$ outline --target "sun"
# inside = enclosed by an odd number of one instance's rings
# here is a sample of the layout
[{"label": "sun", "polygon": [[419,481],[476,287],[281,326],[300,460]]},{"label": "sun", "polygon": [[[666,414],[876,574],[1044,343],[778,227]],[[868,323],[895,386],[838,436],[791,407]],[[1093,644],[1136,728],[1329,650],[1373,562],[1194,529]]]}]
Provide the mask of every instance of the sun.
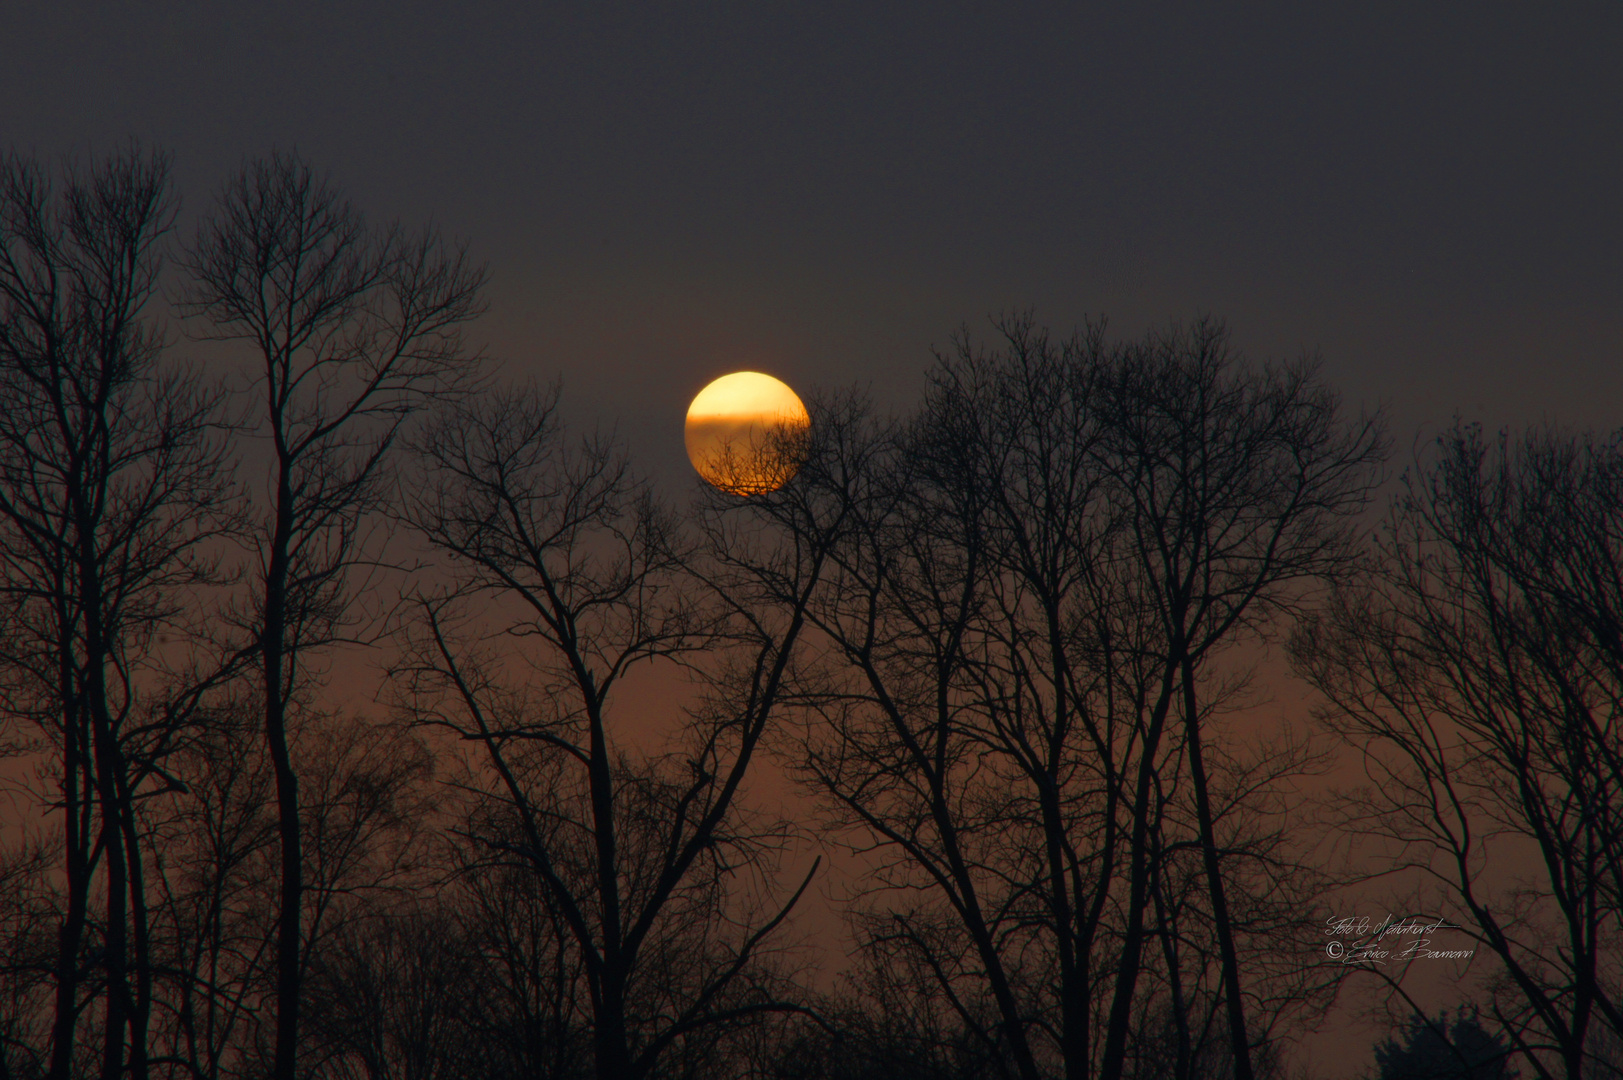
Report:
[{"label": "sun", "polygon": [[760,494],[778,489],[795,475],[804,459],[804,443],[811,421],[802,401],[788,385],[772,376],[750,370],[722,376],[706,386],[692,401],[686,415],[684,434],[688,457],[702,478],[719,489],[737,495]]}]

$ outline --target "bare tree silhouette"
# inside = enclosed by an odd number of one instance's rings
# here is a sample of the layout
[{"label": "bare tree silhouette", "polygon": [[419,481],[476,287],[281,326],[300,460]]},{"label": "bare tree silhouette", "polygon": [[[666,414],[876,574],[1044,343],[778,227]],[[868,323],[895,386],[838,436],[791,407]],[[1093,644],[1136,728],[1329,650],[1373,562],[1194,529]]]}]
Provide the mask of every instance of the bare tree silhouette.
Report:
[{"label": "bare tree silhouette", "polygon": [[230,492],[214,429],[219,409],[193,376],[160,363],[164,339],[146,309],[156,290],[162,241],[172,222],[167,159],[132,147],[80,170],[66,169],[58,189],[38,167],[12,155],[0,163],[0,441],[0,657],[4,714],[37,724],[59,756],[66,903],[58,933],[50,1077],[65,1080],[73,1072],[76,1022],[90,1003],[82,996],[92,879],[100,866],[106,886],[103,937],[98,948],[105,981],[100,1074],[108,1080],[146,1074],[153,971],[143,848],[134,803],[169,780],[162,764],[210,677],[176,670],[177,648],[165,649],[159,631],[187,635],[193,587],[209,579],[213,568],[201,549],[228,519]]},{"label": "bare tree silhouette", "polygon": [[184,258],[190,280],[182,294],[182,309],[198,318],[202,336],[248,343],[256,362],[248,426],[272,447],[267,482],[254,488],[256,583],[251,604],[234,614],[262,676],[265,734],[275,771],[281,856],[275,1080],[295,1080],[301,973],[302,864],[298,791],[288,741],[289,713],[306,654],[350,633],[365,572],[378,566],[382,540],[368,519],[386,500],[388,459],[403,424],[430,397],[453,391],[475,360],[460,336],[463,325],[480,313],[484,272],[430,230],[412,236],[396,228],[376,230],[330,185],[295,155],[279,154],[244,167],[226,186]]},{"label": "bare tree silhouette", "polygon": [[[1227,996],[1228,1032],[1237,1080],[1252,1080],[1246,1007],[1206,770],[1200,690],[1202,669],[1221,647],[1251,634],[1266,633],[1277,617],[1299,613],[1315,587],[1353,573],[1358,546],[1353,520],[1369,503],[1385,448],[1380,417],[1348,419],[1309,361],[1276,368],[1251,369],[1232,349],[1223,325],[1204,319],[1187,330],[1152,336],[1112,364],[1100,402],[1108,435],[1103,460],[1114,490],[1129,508],[1130,556],[1159,632],[1154,649],[1158,686],[1145,737],[1147,751],[1154,747],[1174,699],[1178,697],[1202,855]],[[1116,982],[1102,1069],[1108,1079],[1119,1074],[1142,934],[1139,922],[1151,875],[1143,859],[1151,752],[1140,757],[1126,940]]]},{"label": "bare tree silhouette", "polygon": [[[133,148],[56,176],[13,155],[0,172],[0,755],[38,754],[42,819],[0,854],[0,1080],[442,1077],[1105,1078],[1278,1077],[1289,1028],[1327,1003],[1346,968],[1317,965],[1308,919],[1330,872],[1299,844],[1300,778],[1321,766],[1321,741],[1253,734],[1251,661],[1291,623],[1296,667],[1326,696],[1325,723],[1360,751],[1372,783],[1335,803],[1347,825],[1385,842],[1478,948],[1481,1015],[1527,1075],[1576,1080],[1611,1067],[1623,1026],[1623,440],[1545,431],[1496,441],[1457,423],[1413,469],[1372,549],[1357,529],[1385,452],[1380,417],[1350,417],[1310,363],[1250,365],[1213,320],[1114,341],[1101,321],[1062,341],[1020,316],[937,357],[916,411],[884,419],[858,393],[809,395],[811,421],[723,440],[683,510],[659,501],[610,439],[569,436],[553,390],[476,391],[481,358],[463,342],[485,275],[435,234],[374,227],[295,155],[272,155],[231,177],[186,252],[173,301],[247,378],[218,388],[171,364],[154,300],[171,218],[166,159]],[[801,854],[821,842],[853,856],[845,913],[859,952],[839,989],[815,988],[789,924],[819,865]],[[387,646],[391,717],[350,712],[322,687],[320,650],[360,640]],[[816,804],[803,822],[764,809],[777,767],[797,777]],[[663,732],[628,711],[650,682],[669,679]],[[410,552],[423,561],[407,604],[388,604]],[[1424,1038],[1385,1052],[1405,1068]]]},{"label": "bare tree silhouette", "polygon": [[[595,1076],[620,1080],[649,1076],[669,1057],[692,1054],[715,1030],[797,1007],[758,960],[810,881],[810,874],[785,898],[771,901],[773,852],[788,839],[785,825],[758,818],[740,804],[741,789],[777,701],[802,620],[773,632],[757,621],[739,629],[745,608],[717,612],[692,569],[698,556],[611,445],[596,440],[570,447],[556,417],[556,394],[516,390],[447,409],[420,442],[429,478],[411,510],[412,521],[449,560],[458,593],[421,600],[409,662],[399,671],[410,715],[479,745],[492,786],[479,795],[506,805],[508,829],[477,833],[479,843],[528,869],[563,928],[586,982]],[[608,699],[628,674],[659,659],[687,665],[733,638],[740,665],[712,670],[712,691],[673,737],[669,756],[633,757],[612,735]],[[504,680],[492,640],[516,644],[527,674]]]},{"label": "bare tree silhouette", "polygon": [[[806,612],[840,662],[806,674],[799,691],[815,713],[793,753],[808,780],[828,798],[836,823],[865,835],[885,859],[877,884],[899,895],[940,897],[946,909],[881,907],[869,940],[931,956],[939,990],[965,1024],[1027,1080],[1056,1068],[1071,1076],[1125,1074],[1132,1016],[1145,1012],[1139,981],[1153,900],[1170,965],[1182,940],[1168,922],[1173,854],[1188,848],[1200,853],[1204,911],[1210,917],[1235,1073],[1248,1074],[1251,1033],[1228,892],[1238,884],[1288,897],[1292,869],[1275,843],[1243,821],[1274,783],[1214,807],[1204,731],[1215,715],[1206,663],[1224,644],[1267,629],[1271,617],[1295,610],[1310,587],[1347,569],[1354,548],[1350,520],[1367,501],[1382,445],[1376,421],[1348,423],[1307,366],[1254,370],[1237,359],[1215,323],[1125,346],[1107,346],[1101,325],[1060,344],[1020,319],[1004,324],[1006,351],[986,354],[967,341],[937,365],[923,411],[913,427],[895,432],[823,412],[799,478],[757,504],[794,545],[814,500],[842,508],[847,520],[829,572]],[[1175,837],[1172,813],[1185,799],[1193,837]],[[993,1025],[970,1003],[980,987],[995,1005]],[[1261,932],[1264,904],[1247,895],[1246,922]],[[1189,1033],[1181,1028],[1180,1071],[1194,1060]],[[1174,1003],[1181,1024],[1192,1003]]]},{"label": "bare tree silhouette", "polygon": [[[1369,578],[1341,592],[1331,612],[1305,625],[1292,644],[1298,665],[1331,702],[1328,723],[1361,750],[1370,783],[1345,801],[1349,824],[1398,845],[1402,864],[1417,871],[1444,912],[1498,959],[1502,976],[1490,988],[1496,1018],[1538,1076],[1585,1077],[1584,1057],[1595,1023],[1623,1033],[1619,998],[1623,929],[1618,893],[1623,687],[1618,641],[1623,471],[1617,443],[1543,433],[1489,443],[1476,427],[1455,425],[1408,477],[1387,524]],[[1520,844],[1537,887],[1507,882],[1498,862]]]}]

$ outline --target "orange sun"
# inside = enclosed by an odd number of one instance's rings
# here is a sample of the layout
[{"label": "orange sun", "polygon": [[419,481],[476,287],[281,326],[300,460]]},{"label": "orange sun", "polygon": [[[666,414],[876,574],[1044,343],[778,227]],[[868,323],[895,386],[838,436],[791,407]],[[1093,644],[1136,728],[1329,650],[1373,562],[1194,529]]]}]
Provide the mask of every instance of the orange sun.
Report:
[{"label": "orange sun", "polygon": [[791,479],[804,459],[804,440],[810,424],[809,414],[798,396],[784,382],[763,373],[746,371],[726,375],[711,382],[693,400],[687,412],[684,434],[688,457],[702,478],[719,489],[740,496],[774,491]]}]

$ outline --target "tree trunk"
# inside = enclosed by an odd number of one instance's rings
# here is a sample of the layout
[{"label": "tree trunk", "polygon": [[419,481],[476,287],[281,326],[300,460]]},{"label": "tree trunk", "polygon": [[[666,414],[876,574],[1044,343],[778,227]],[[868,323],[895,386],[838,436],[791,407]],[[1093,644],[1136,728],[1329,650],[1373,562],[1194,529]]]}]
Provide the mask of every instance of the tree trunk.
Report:
[{"label": "tree trunk", "polygon": [[1148,857],[1149,803],[1154,771],[1154,762],[1172,699],[1173,670],[1169,667],[1151,717],[1141,753],[1136,790],[1130,851],[1128,921],[1119,960],[1101,1067],[1101,1080],[1121,1080],[1124,1072],[1132,1005],[1141,963],[1144,934],[1144,911],[1149,902],[1149,876],[1154,870]]},{"label": "tree trunk", "polygon": [[277,518],[266,575],[261,644],[265,695],[265,730],[276,782],[281,862],[276,961],[276,1030],[273,1065],[273,1080],[295,1080],[301,986],[302,849],[296,776],[292,767],[286,731],[287,704],[284,686],[288,661],[285,650],[288,582],[292,528],[292,498],[288,463],[284,457],[278,476]]},{"label": "tree trunk", "polygon": [[[68,1080],[71,1070],[78,1007],[79,957],[87,915],[90,873],[88,847],[90,797],[86,790],[81,798],[81,783],[89,783],[89,772],[80,740],[79,721],[80,709],[70,705],[64,715],[64,815],[66,910],[58,935],[56,999],[48,1080]],[[72,703],[74,695],[71,689],[63,690],[63,701]]]},{"label": "tree trunk", "polygon": [[119,812],[128,853],[127,861],[132,939],[134,954],[135,993],[129,1019],[130,1033],[129,1073],[132,1080],[148,1080],[148,1048],[147,1043],[152,1001],[152,972],[149,912],[146,900],[144,866],[135,819],[133,798],[126,783],[119,783]]},{"label": "tree trunk", "polygon": [[114,769],[114,751],[107,745],[112,738],[104,723],[95,720],[98,801],[101,805],[101,842],[107,863],[106,902],[106,928],[104,946],[107,986],[101,1074],[102,1080],[121,1080],[124,1061],[125,1030],[131,1012],[127,972],[127,908],[128,884],[121,832],[117,823],[116,796],[107,777]]},{"label": "tree trunk", "polygon": [[128,981],[127,911],[129,884],[121,818],[120,778],[124,768],[108,703],[106,682],[107,634],[103,621],[103,588],[98,572],[99,559],[93,545],[95,526],[81,493],[69,494],[76,509],[80,600],[84,621],[84,705],[90,722],[93,744],[96,797],[100,812],[100,844],[107,862],[105,954],[106,1012],[101,1071],[102,1080],[121,1080],[124,1069],[125,1034],[133,1009]]},{"label": "tree trunk", "polygon": [[285,702],[279,686],[283,664],[280,655],[271,660],[270,653],[281,651],[267,649],[267,679],[266,732],[275,774],[278,802],[278,827],[281,859],[277,940],[276,991],[276,1035],[273,1074],[276,1080],[295,1080],[300,995],[300,942],[302,895],[302,855],[296,777],[292,769],[285,729]]},{"label": "tree trunk", "polygon": [[594,1056],[596,1080],[636,1080],[632,1075],[625,1014],[625,973],[615,970],[605,970],[602,982],[602,994],[594,1024]]},{"label": "tree trunk", "polygon": [[1254,1080],[1249,1050],[1249,1037],[1245,1025],[1243,993],[1217,850],[1200,738],[1192,662],[1186,657],[1183,664],[1183,681],[1186,733],[1204,863],[1218,943],[1224,984],[1227,990],[1227,1009],[1229,1033],[1236,1080]]}]

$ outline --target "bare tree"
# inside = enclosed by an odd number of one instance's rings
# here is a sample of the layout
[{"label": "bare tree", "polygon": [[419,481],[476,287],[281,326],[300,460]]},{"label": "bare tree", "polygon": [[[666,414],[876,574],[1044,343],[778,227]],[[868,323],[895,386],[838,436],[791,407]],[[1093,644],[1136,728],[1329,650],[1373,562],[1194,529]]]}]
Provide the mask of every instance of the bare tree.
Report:
[{"label": "bare tree", "polygon": [[[152,850],[149,888],[156,968],[152,1033],[153,1060],[169,1075],[197,1079],[264,1075],[274,1055],[274,1003],[279,851],[274,805],[274,780],[254,698],[242,695],[223,704],[204,730],[169,761],[178,788],[144,803],[141,814]],[[301,792],[306,917],[301,951],[307,971],[328,972],[350,942],[381,935],[375,927],[413,904],[420,879],[424,831],[434,817],[424,802],[429,761],[425,748],[408,735],[353,715],[303,711],[290,728]],[[326,1027],[300,1038],[307,1072],[319,1075]]]},{"label": "bare tree", "polygon": [[483,996],[477,950],[470,949],[458,920],[444,911],[430,908],[352,922],[335,936],[313,976],[322,1005],[313,1011],[309,1028],[317,1036],[309,1053],[318,1063],[315,1071],[334,1078],[425,1080],[481,1075],[493,1078],[504,1074],[470,1022]]},{"label": "bare tree", "polygon": [[[1326,721],[1361,751],[1370,785],[1348,795],[1349,823],[1393,844],[1425,884],[1424,893],[1498,961],[1490,986],[1496,1018],[1538,1076],[1585,1077],[1584,1055],[1597,1024],[1622,1033],[1623,927],[1618,897],[1623,685],[1618,645],[1623,463],[1618,442],[1545,434],[1488,444],[1476,427],[1455,425],[1408,477],[1380,540],[1368,584],[1343,591],[1329,614],[1305,626],[1292,645],[1296,662],[1331,702]],[[1507,860],[1536,874],[1536,883],[1506,871]]]},{"label": "bare tree", "polygon": [[1345,418],[1337,400],[1306,361],[1279,368],[1252,369],[1233,351],[1222,324],[1203,319],[1188,330],[1152,335],[1112,364],[1098,402],[1107,432],[1103,461],[1115,493],[1130,510],[1128,551],[1140,583],[1138,594],[1160,626],[1153,656],[1159,684],[1150,716],[1133,815],[1128,920],[1101,1072],[1109,1079],[1119,1075],[1151,872],[1143,857],[1150,805],[1147,781],[1164,721],[1176,701],[1181,717],[1201,850],[1227,994],[1228,1031],[1237,1080],[1252,1080],[1243,988],[1207,776],[1199,696],[1203,669],[1222,646],[1269,629],[1280,616],[1298,613],[1314,587],[1346,575],[1355,567],[1354,518],[1367,506],[1385,448],[1380,417]]},{"label": "bare tree", "polygon": [[[1007,373],[979,359],[943,372],[915,430],[895,436],[847,423],[845,438],[825,434],[826,459],[813,459],[802,482],[847,508],[853,524],[810,614],[856,676],[806,684],[818,713],[796,755],[811,781],[835,801],[840,823],[858,827],[893,855],[879,881],[889,889],[936,891],[951,912],[944,923],[930,906],[886,904],[869,918],[867,938],[890,955],[919,954],[967,1029],[1022,1076],[1035,1079],[1049,1053],[1032,1038],[1038,1029],[1069,1045],[1060,1052],[1086,1062],[1091,945],[1104,911],[1116,841],[1109,806],[1121,738],[1114,714],[1079,713],[1076,702],[1103,686],[1078,670],[1077,634],[1099,610],[1088,601],[1098,583],[1096,545],[1109,516],[1095,513],[1100,474],[1085,457],[1096,433],[1061,362],[1039,342],[1021,343]],[[1046,1010],[1044,984],[1056,986],[1063,1017]],[[1076,847],[1084,832],[1099,845]]]},{"label": "bare tree", "polygon": [[219,703],[204,730],[170,761],[178,791],[146,810],[155,853],[151,887],[156,935],[163,941],[164,1014],[155,1025],[153,1050],[196,1080],[216,1080],[241,1073],[254,1044],[260,1005],[265,996],[274,959],[276,836],[273,779],[264,748],[259,709],[252,695],[242,694]]},{"label": "bare tree", "polygon": [[[1119,347],[1106,344],[1102,325],[1059,343],[1018,319],[1003,326],[1007,351],[986,354],[967,342],[937,365],[923,412],[908,432],[822,436],[797,481],[762,503],[788,538],[797,536],[796,501],[817,497],[843,507],[850,520],[807,615],[839,663],[806,674],[799,688],[814,715],[795,754],[809,781],[826,795],[839,824],[857,829],[884,859],[876,883],[896,895],[938,896],[952,917],[944,925],[927,905],[885,902],[869,925],[874,942],[907,943],[933,960],[939,991],[1018,1075],[1125,1075],[1132,1015],[1144,1015],[1145,943],[1156,930],[1173,950],[1186,946],[1188,930],[1145,921],[1154,900],[1169,920],[1175,852],[1197,852],[1236,1072],[1245,1072],[1250,1047],[1229,892],[1242,880],[1259,889],[1292,876],[1283,852],[1243,824],[1280,780],[1264,769],[1259,786],[1211,779],[1203,736],[1223,698],[1208,663],[1220,648],[1293,609],[1307,587],[1344,567],[1350,553],[1348,520],[1366,500],[1381,443],[1375,423],[1348,424],[1307,367],[1256,370],[1242,365],[1215,324]],[[971,1004],[981,986],[997,1006],[993,1026]],[[1186,810],[1192,836],[1177,835],[1175,814]]]},{"label": "bare tree", "polygon": [[50,930],[60,925],[60,909],[43,885],[55,861],[45,843],[34,843],[0,853],[0,1053],[0,1080],[45,1075],[49,1049],[51,975],[57,970],[52,955],[56,946]]},{"label": "bare tree", "polygon": [[[460,588],[454,596],[423,599],[410,660],[400,673],[410,715],[476,745],[483,753],[484,798],[505,806],[508,828],[474,835],[485,848],[524,865],[567,933],[586,983],[595,1074],[603,1080],[636,1080],[678,1056],[693,1064],[718,1032],[767,1014],[794,1009],[761,959],[811,877],[785,898],[773,899],[775,853],[787,838],[783,825],[753,816],[741,802],[742,788],[779,696],[803,619],[792,617],[782,628],[749,621],[747,606],[733,593],[733,612],[713,612],[674,523],[631,476],[615,448],[598,440],[569,446],[556,417],[556,394],[516,390],[448,410],[421,442],[429,479],[411,512],[414,523],[447,560]],[[710,668],[713,689],[672,735],[667,753],[638,752],[613,736],[609,698],[628,675],[661,660],[684,666],[725,641],[720,632],[727,620],[743,625],[730,662]]]},{"label": "bare tree", "polygon": [[[468,1006],[470,1033],[489,1046],[497,1075],[558,1078],[590,1074],[593,1054],[589,997],[581,952],[559,909],[536,884],[534,872],[526,861],[480,843],[462,843],[452,857],[457,920],[467,952],[478,959]],[[470,820],[461,834],[466,837],[519,837],[523,828],[509,805],[482,800],[470,807]]]},{"label": "bare tree", "polygon": [[211,434],[218,410],[195,378],[160,363],[164,340],[145,309],[156,290],[162,241],[172,222],[166,159],[131,148],[81,171],[68,169],[57,189],[39,168],[12,155],[0,163],[0,463],[0,598],[6,606],[0,654],[5,715],[37,724],[59,756],[66,907],[59,924],[49,1076],[63,1080],[73,1071],[76,1021],[89,1004],[82,995],[92,878],[100,868],[105,885],[104,1008],[100,1073],[107,1080],[146,1075],[153,972],[145,880],[146,858],[135,810],[137,799],[168,782],[162,763],[214,675],[174,671],[180,644],[166,645],[158,631],[189,635],[188,614],[212,568],[202,549],[224,522],[230,494],[220,448]]},{"label": "bare tree", "polygon": [[268,476],[254,487],[256,578],[251,603],[236,614],[262,678],[265,735],[275,775],[281,849],[275,1078],[296,1077],[303,898],[299,794],[288,737],[291,706],[309,653],[352,634],[360,581],[381,560],[382,539],[368,523],[387,493],[388,459],[402,426],[426,399],[451,391],[467,374],[472,360],[460,332],[480,311],[484,272],[430,231],[414,235],[369,227],[358,211],[295,155],[278,154],[244,167],[226,186],[184,259],[191,280],[183,292],[183,308],[199,318],[202,336],[248,343],[255,363],[249,429],[269,444]]}]

